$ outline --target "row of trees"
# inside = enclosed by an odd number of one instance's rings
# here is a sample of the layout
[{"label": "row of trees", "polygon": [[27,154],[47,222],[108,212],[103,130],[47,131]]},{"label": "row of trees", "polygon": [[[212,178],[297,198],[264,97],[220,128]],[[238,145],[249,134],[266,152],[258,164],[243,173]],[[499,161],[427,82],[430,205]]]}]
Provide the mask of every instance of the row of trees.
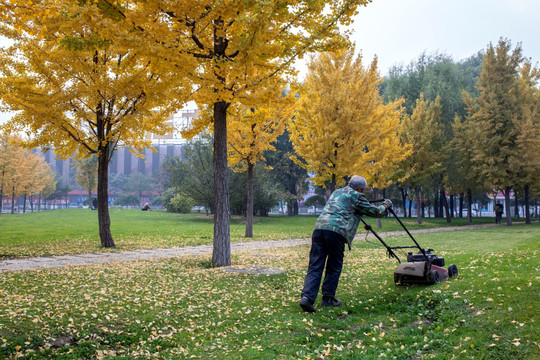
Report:
[{"label": "row of trees", "polygon": [[0,138],[0,214],[2,213],[3,201],[5,195],[11,198],[11,212],[14,213],[15,199],[24,195],[24,207],[23,212],[26,212],[26,199],[30,197],[30,204],[33,206],[32,196],[39,195],[39,199],[48,197],[53,194],[56,188],[56,184],[55,175],[43,158],[19,146],[20,139],[16,137],[11,137],[4,134]]},{"label": "row of trees", "polygon": [[[360,170],[381,190],[392,182],[411,180],[417,166],[403,164],[415,151],[415,144],[406,142],[400,131],[400,99],[385,103],[377,91],[380,81],[375,61],[368,70],[361,69],[361,61],[353,61],[351,50],[346,56],[338,53],[347,47],[347,36],[339,31],[340,25],[348,24],[359,6],[367,4],[366,0],[300,1],[290,4],[279,1],[227,2],[208,0],[191,3],[179,0],[146,2],[136,0],[115,4],[103,0],[72,2],[49,0],[30,3],[20,0],[0,1],[0,34],[13,40],[14,44],[0,53],[0,93],[5,109],[19,112],[6,126],[7,130],[31,135],[25,139],[27,147],[53,148],[64,159],[74,154],[80,157],[96,156],[98,160],[98,214],[101,244],[106,247],[114,246],[107,205],[108,191],[108,166],[116,147],[126,146],[137,152],[150,145],[145,139],[146,132],[161,134],[169,130],[166,122],[170,113],[176,111],[187,101],[194,100],[203,114],[187,134],[194,135],[207,128],[213,132],[214,250],[212,262],[216,265],[230,265],[229,209],[229,158],[249,175],[265,151],[273,150],[270,144],[276,136],[282,136],[283,122],[287,122],[294,98],[282,96],[282,90],[294,74],[293,61],[310,52],[329,51],[327,64],[338,64],[338,59],[347,58],[352,70],[345,81],[317,77],[313,61],[311,74],[303,85],[290,93],[301,95],[290,135],[295,145],[296,164],[316,173],[318,183],[334,187],[345,181],[344,175]],[[332,86],[346,85],[344,90],[331,92],[334,109],[321,105],[316,113],[310,110],[325,93],[317,93],[317,86],[325,81]],[[328,121],[338,121],[349,130],[346,134],[337,126],[329,131],[309,128],[311,120],[325,126]],[[310,149],[329,153],[322,159],[309,160]],[[318,131],[326,141],[309,139],[311,131]],[[416,188],[425,191],[423,181],[438,176],[430,172]],[[421,118],[419,105],[417,114],[406,107],[411,119]],[[321,172],[327,169],[338,171],[329,178]],[[446,98],[442,94],[439,100],[444,110]],[[334,68],[343,73],[346,62]],[[446,176],[439,174],[439,184],[444,182]],[[451,128],[450,119],[442,134]],[[280,116],[275,116],[272,109],[279,109]],[[248,189],[252,188],[253,181],[248,181]],[[415,97],[405,96],[408,102]]]},{"label": "row of trees", "polygon": [[[483,97],[495,97],[496,101],[503,101],[499,98],[514,93],[513,124],[515,130],[505,136],[511,140],[514,136],[520,144],[510,146],[514,153],[512,165],[521,169],[521,177],[528,185],[515,178],[510,180],[513,192],[529,189],[538,183],[533,175],[538,173],[538,97],[536,72],[527,61],[519,60],[512,69],[506,69],[513,84],[519,84],[515,93],[510,86],[494,96],[484,82],[497,82],[498,74],[493,71],[494,63],[499,62],[498,68],[504,69],[505,57],[511,47],[509,40],[501,40],[496,48],[500,58],[493,58],[494,49],[491,44],[485,55],[479,54],[458,63],[445,55],[422,56],[406,68],[393,68],[389,77],[383,80],[378,74],[375,59],[368,68],[364,68],[360,57],[354,59],[354,49],[338,53],[326,53],[312,59],[306,81],[293,91],[299,98],[294,104],[294,118],[288,110],[283,117],[280,107],[274,113],[261,116],[252,109],[247,113],[254,118],[257,113],[266,122],[275,122],[265,130],[260,121],[251,120],[244,124],[248,129],[241,132],[248,151],[264,145],[268,149],[258,158],[271,168],[277,165],[276,158],[289,163],[286,167],[278,166],[272,173],[275,181],[287,176],[282,169],[290,168],[292,160],[298,169],[302,170],[292,183],[295,192],[308,171],[314,175],[311,180],[331,192],[346,181],[350,174],[363,173],[375,189],[375,196],[396,187],[401,193],[403,206],[407,197],[416,201],[418,222],[422,222],[424,206],[433,207],[436,216],[446,216],[449,222],[455,211],[458,195],[461,214],[465,202],[468,206],[467,214],[471,222],[473,198],[489,192],[509,191],[489,178],[485,172],[507,172],[510,165],[485,166],[500,156],[487,146],[488,141],[478,141],[484,130],[502,126],[500,119],[491,119],[490,125],[476,123],[479,109],[470,105]],[[275,138],[276,134],[290,146],[289,153],[273,152],[278,148],[285,148],[279,141],[269,144],[269,134]],[[183,172],[196,173],[202,169],[196,165]],[[249,128],[260,130],[257,136],[244,136],[252,133]],[[238,151],[238,145],[233,143],[230,147],[230,152]],[[288,195],[294,200],[299,197],[291,190]],[[522,110],[521,106],[527,109],[525,117],[518,115]],[[484,107],[491,110],[497,105],[492,103]],[[529,199],[526,195],[525,204],[528,210]],[[250,160],[245,156],[244,169]],[[416,97],[412,102],[404,96]],[[523,72],[529,74],[524,82]],[[531,220],[527,209],[527,223]],[[521,53],[519,45],[514,52]],[[484,133],[485,139],[493,137]],[[209,181],[208,188],[214,185]]]},{"label": "row of trees", "polygon": [[0,2],[0,34],[14,40],[14,45],[0,53],[0,96],[8,110],[20,111],[7,126],[13,131],[28,131],[32,135],[27,141],[27,147],[52,147],[64,158],[76,153],[82,156],[94,155],[98,156],[98,214],[101,244],[106,247],[114,246],[107,206],[108,163],[119,143],[138,151],[150,145],[143,140],[145,132],[162,133],[167,130],[166,122],[168,114],[177,110],[187,101],[193,100],[211,115],[200,119],[213,128],[215,212],[213,264],[230,265],[230,246],[227,145],[227,111],[239,104],[249,109],[271,100],[261,96],[257,89],[271,88],[285,76],[294,73],[293,62],[308,52],[344,48],[348,38],[340,33],[340,25],[348,25],[359,6],[367,4],[367,0],[298,1],[290,4],[279,0],[230,2],[207,0],[194,3],[181,0],[148,2],[135,0],[114,4],[105,0],[72,2],[49,0],[34,2],[11,0]]},{"label": "row of trees", "polygon": [[540,174],[540,94],[538,89],[539,71],[529,59],[524,58],[519,43],[513,50],[510,40],[500,39],[496,45],[490,44],[483,55],[479,54],[459,63],[455,63],[446,56],[422,57],[407,68],[394,68],[387,81],[384,92],[388,99],[406,96],[404,127],[401,138],[412,145],[413,152],[400,167],[406,173],[398,181],[403,192],[407,185],[413,188],[417,199],[426,198],[433,202],[436,214],[450,218],[452,205],[445,201],[448,192],[452,202],[456,194],[462,201],[467,197],[469,221],[472,214],[471,207],[473,194],[496,193],[503,191],[505,198],[507,222],[511,226],[510,193],[520,194],[525,198],[526,212],[526,223],[530,222],[530,191],[540,194],[538,178]]}]

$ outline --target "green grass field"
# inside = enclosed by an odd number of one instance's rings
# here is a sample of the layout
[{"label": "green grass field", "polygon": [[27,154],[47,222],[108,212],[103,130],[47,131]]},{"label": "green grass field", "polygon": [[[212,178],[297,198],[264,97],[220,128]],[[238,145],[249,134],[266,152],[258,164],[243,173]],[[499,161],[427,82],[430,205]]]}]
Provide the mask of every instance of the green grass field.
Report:
[{"label": "green grass field", "polygon": [[[13,215],[4,213],[0,217],[0,259],[10,257],[54,255],[72,253],[94,253],[108,250],[100,247],[97,212],[86,209],[66,209]],[[174,214],[161,211],[143,212],[139,210],[130,210],[110,209],[111,230],[117,246],[114,250],[125,250],[162,247],[212,244],[213,232],[213,217],[202,214]],[[245,228],[245,219],[241,217],[232,217],[231,222],[231,240],[236,241],[299,238],[310,237],[317,216],[271,216],[269,217],[256,217],[254,225],[254,236],[251,240],[244,238]],[[416,219],[403,219],[409,229],[466,225],[466,220],[457,218],[448,223],[443,219],[424,219],[422,226],[416,225]],[[402,230],[399,225],[393,218],[382,219],[383,228],[379,231]],[[474,218],[473,224],[494,223],[493,218]],[[375,226],[376,220],[367,217],[368,222]]]},{"label": "green grass field", "polygon": [[[431,286],[398,287],[392,282],[396,261],[386,257],[385,251],[376,243],[357,240],[347,253],[337,296],[345,303],[339,308],[322,308],[318,299],[316,314],[304,314],[297,305],[307,265],[309,246],[233,253],[233,266],[241,268],[264,266],[285,270],[282,275],[257,275],[230,273],[221,268],[209,268],[209,255],[170,259],[54,269],[0,273],[0,358],[13,359],[378,359],[540,359],[539,277],[540,223],[415,235],[419,242],[433,248],[450,263],[458,264],[460,277]],[[180,236],[170,227],[176,220],[185,233],[206,233],[212,222],[203,217],[178,217],[151,212],[148,223],[116,230],[118,239],[141,236],[150,237],[156,232],[174,237]],[[315,218],[299,218],[285,227],[286,218],[260,219],[256,226],[274,234],[285,234],[291,230],[290,237],[304,236],[310,232]],[[56,243],[59,253],[69,241],[67,228],[60,231],[67,239]],[[78,225],[79,232],[92,231],[92,221]],[[49,233],[34,241],[42,244],[55,236]],[[113,212],[113,221],[120,216],[139,218],[138,214],[124,214]],[[406,237],[387,239],[393,242],[408,242]],[[36,216],[29,216],[34,226],[40,226]],[[96,235],[89,235],[84,241],[97,241]],[[235,230],[234,239],[241,239],[241,230]]]}]

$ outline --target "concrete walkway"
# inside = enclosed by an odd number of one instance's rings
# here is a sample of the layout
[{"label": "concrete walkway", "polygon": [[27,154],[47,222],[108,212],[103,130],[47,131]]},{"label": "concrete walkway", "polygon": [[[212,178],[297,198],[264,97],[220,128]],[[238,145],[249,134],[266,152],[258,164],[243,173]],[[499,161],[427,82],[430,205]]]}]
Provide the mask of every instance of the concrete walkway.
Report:
[{"label": "concrete walkway", "polygon": [[[212,246],[208,245],[201,246],[172,247],[166,248],[146,249],[127,251],[116,251],[103,253],[63,255],[47,257],[23,258],[0,260],[0,272],[38,269],[41,268],[53,268],[83,265],[153,259],[162,259],[193,255],[212,254]],[[272,240],[231,243],[231,251],[236,252],[252,250],[278,248],[296,246],[310,244],[311,238],[303,238],[299,239]],[[495,224],[486,224],[482,225],[470,225],[466,226],[437,228],[414,230],[410,230],[411,234],[474,229],[495,226]],[[381,238],[400,236],[406,235],[406,231],[397,231],[393,232],[381,232]],[[363,239],[367,236],[363,232],[357,235],[356,239]],[[374,239],[374,236],[370,233],[368,238]]]}]

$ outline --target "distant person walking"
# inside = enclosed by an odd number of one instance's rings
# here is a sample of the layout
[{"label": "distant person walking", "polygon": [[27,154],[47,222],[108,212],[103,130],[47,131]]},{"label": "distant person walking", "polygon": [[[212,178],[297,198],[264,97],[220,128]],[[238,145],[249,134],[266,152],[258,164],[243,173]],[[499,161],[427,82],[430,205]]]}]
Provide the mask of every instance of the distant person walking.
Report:
[{"label": "distant person walking", "polygon": [[495,218],[496,224],[500,224],[502,219],[502,216],[504,212],[503,206],[500,202],[500,200],[497,200],[497,202],[495,205]]}]

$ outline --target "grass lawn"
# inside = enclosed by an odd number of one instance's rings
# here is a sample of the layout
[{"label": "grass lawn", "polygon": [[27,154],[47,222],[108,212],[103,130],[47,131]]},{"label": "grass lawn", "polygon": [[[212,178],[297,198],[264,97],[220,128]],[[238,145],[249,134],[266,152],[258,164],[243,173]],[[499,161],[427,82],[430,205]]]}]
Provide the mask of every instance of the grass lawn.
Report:
[{"label": "grass lawn", "polygon": [[[100,246],[98,227],[97,212],[86,209],[66,209],[22,214],[1,214],[0,219],[0,259],[8,257],[55,255],[71,253],[94,253],[108,250]],[[117,246],[114,250],[123,250],[177,246],[212,244],[213,234],[213,217],[202,214],[174,214],[161,211],[144,212],[137,210],[110,209],[111,223],[111,230]],[[253,240],[299,238],[310,237],[317,216],[271,216],[255,218]],[[403,219],[407,227],[411,229],[445,226],[467,225],[466,220],[457,218],[448,224],[445,219],[425,219],[422,225],[418,226],[415,219]],[[231,220],[231,241],[245,241],[245,218],[234,216]],[[382,220],[383,227],[380,231],[402,230],[394,218],[386,218]],[[474,218],[473,224],[494,223],[494,218]],[[376,227],[376,220],[368,217],[367,220]]]},{"label": "grass lawn", "polygon": [[[282,275],[254,275],[225,272],[222,268],[209,268],[209,256],[90,266],[0,273],[0,358],[55,359],[377,359],[540,359],[539,277],[540,224],[531,225],[504,226],[416,235],[419,242],[433,248],[450,263],[458,264],[459,278],[431,286],[398,287],[392,282],[396,261],[386,257],[384,250],[375,243],[357,240],[345,255],[344,269],[337,296],[344,301],[340,308],[322,308],[318,299],[316,314],[304,314],[297,305],[307,265],[309,246],[233,253],[233,267],[267,266],[284,270]],[[272,230],[271,221],[282,224],[284,218],[258,222],[257,227],[265,227],[272,234],[284,233],[283,228]],[[167,215],[152,212],[152,219],[168,226],[175,221]],[[314,218],[306,218],[305,230],[294,229],[290,237],[302,236],[302,231],[309,232]],[[173,236],[174,230],[155,226],[153,230]],[[141,225],[131,236],[140,231],[151,237],[151,233]],[[201,227],[210,226],[203,217]],[[390,240],[407,242],[407,237]]]}]

